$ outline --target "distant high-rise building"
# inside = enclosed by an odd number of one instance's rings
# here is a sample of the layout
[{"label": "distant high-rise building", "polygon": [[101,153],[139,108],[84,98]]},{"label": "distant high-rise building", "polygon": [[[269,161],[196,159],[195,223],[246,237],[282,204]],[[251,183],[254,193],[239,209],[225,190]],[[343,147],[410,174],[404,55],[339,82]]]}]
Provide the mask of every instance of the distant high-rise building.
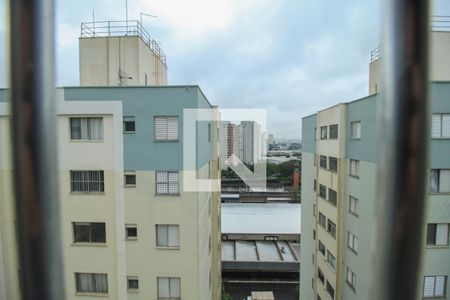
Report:
[{"label": "distant high-rise building", "polygon": [[[376,209],[377,172],[379,157],[378,121],[375,112],[380,101],[379,67],[381,56],[373,58],[370,65],[371,76],[369,88],[370,96],[347,103],[341,103],[303,118],[302,125],[302,163],[301,190],[302,208],[301,267],[300,299],[370,299],[372,294],[374,259],[380,246],[376,244]],[[426,237],[423,244],[423,268],[416,271],[421,278],[418,299],[432,298],[449,300],[450,253],[449,249],[450,213],[450,44],[450,32],[431,32],[431,39],[431,121],[430,158],[428,163],[429,189],[427,197],[427,214],[425,218],[426,226],[418,235],[422,234]]]},{"label": "distant high-rise building", "polygon": [[269,134],[267,141],[268,146],[269,145],[271,145],[275,144],[275,139],[273,134]]}]

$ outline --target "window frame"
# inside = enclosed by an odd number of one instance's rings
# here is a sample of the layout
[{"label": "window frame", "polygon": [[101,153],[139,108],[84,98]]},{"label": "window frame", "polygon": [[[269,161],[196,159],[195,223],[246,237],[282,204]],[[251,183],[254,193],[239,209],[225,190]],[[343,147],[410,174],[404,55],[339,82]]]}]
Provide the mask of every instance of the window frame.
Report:
[{"label": "window frame", "polygon": [[[336,238],[336,232],[337,228],[335,223],[328,218],[327,221],[327,225],[326,230],[335,240]],[[332,230],[333,228],[334,225],[334,231]]]},{"label": "window frame", "polygon": [[358,252],[358,239],[356,235],[349,231],[347,231],[347,245],[348,249],[350,249],[356,256]]},{"label": "window frame", "polygon": [[[80,272],[76,272],[74,273],[75,281],[75,294],[78,295],[108,295],[109,293],[108,273],[94,273]],[[96,282],[95,281],[95,277],[100,275],[102,276],[106,276],[106,292],[102,291],[80,291],[79,288],[80,287],[79,282],[79,275],[90,275],[93,282]],[[97,285],[94,283],[93,286]]]},{"label": "window frame", "polygon": [[[319,197],[325,200],[327,200],[327,188],[326,186],[319,183]],[[322,195],[322,190],[324,191],[324,195]]]},{"label": "window frame", "polygon": [[327,248],[326,259],[327,263],[334,272],[336,271],[336,256],[334,256]]},{"label": "window frame", "polygon": [[[128,187],[126,188],[132,187],[136,187],[137,185],[137,178],[136,173],[137,172],[129,170],[131,171],[124,171],[124,187]],[[127,177],[128,177],[130,176],[134,177],[134,184],[128,183],[127,182]]]},{"label": "window frame", "polygon": [[[450,118],[450,113],[432,113],[431,122],[431,134],[430,132],[431,139],[450,139],[450,131],[448,136],[444,136],[444,121],[443,123],[444,116],[448,116],[446,117]],[[435,116],[439,116],[440,120],[439,121],[439,136],[434,136],[433,133],[433,117]]]},{"label": "window frame", "polygon": [[[339,134],[338,129],[339,131],[338,126],[338,124],[331,124],[333,125],[329,125],[329,139],[338,139]],[[333,136],[332,134],[333,132]],[[335,132],[335,136],[334,134]],[[336,130],[333,130],[334,129]]]},{"label": "window frame", "polygon": [[[328,159],[328,170],[332,172],[337,173],[338,171],[338,159],[335,157],[333,157],[329,156]],[[331,166],[334,165],[334,163],[332,164],[332,161],[335,162],[335,163],[336,168],[331,168]]]},{"label": "window frame", "polygon": [[[67,119],[69,119],[69,137],[71,142],[84,142],[88,141],[90,142],[94,141],[96,142],[100,142],[104,141],[104,120],[103,116],[71,116]],[[93,119],[97,119],[101,120],[101,138],[92,138],[92,131],[90,120],[92,120]],[[75,120],[79,120],[80,122],[80,127],[79,125],[80,131],[80,138],[74,138],[72,127],[73,127],[73,122],[71,122]],[[82,120],[84,119],[88,120],[86,123],[87,128],[86,131],[88,135],[88,137],[83,139],[82,134],[83,130],[82,129],[83,126],[81,120]]]},{"label": "window frame", "polygon": [[[180,249],[180,235],[181,237],[180,230],[180,225],[178,224],[155,224],[155,231],[156,235],[155,236],[156,248],[161,249],[176,249],[176,250]],[[177,229],[177,244],[175,245],[170,245],[170,230],[168,230],[172,227],[178,228]],[[163,227],[167,227],[166,232],[167,230],[167,235],[166,240],[167,238],[167,244],[163,244],[159,239],[159,235],[158,228],[162,228]]]},{"label": "window frame", "polygon": [[[425,275],[423,281],[423,288],[422,295],[423,299],[427,299],[440,298],[444,299],[447,295],[447,288],[448,276],[446,275]],[[425,296],[425,285],[426,279],[427,277],[431,278],[432,276],[434,279],[433,296]],[[444,281],[443,288],[444,286],[443,294],[441,295],[436,295],[436,281],[437,277],[444,277]]]},{"label": "window frame", "polygon": [[[359,179],[360,177],[360,160],[353,159],[349,159],[349,176],[354,178]],[[355,174],[352,173],[352,161],[355,165]]]},{"label": "window frame", "polygon": [[[180,172],[178,171],[155,171],[155,196],[179,196],[180,194]],[[164,193],[158,192],[158,184],[162,184],[160,185],[166,184],[167,186],[167,192]],[[162,181],[158,182],[158,173],[166,173],[166,181]],[[177,192],[170,192],[170,184],[177,183]],[[170,178],[170,174],[177,174],[177,181],[170,181],[169,176]]]},{"label": "window frame", "polygon": [[[138,240],[138,233],[137,224],[125,224],[125,239],[129,241],[134,241]],[[136,235],[134,236],[128,234],[128,229],[135,229],[136,231]]]},{"label": "window frame", "polygon": [[[446,168],[441,168],[443,169],[430,169],[430,174],[429,189],[429,193],[432,194],[450,194],[450,189],[447,191],[448,190],[440,191],[444,188],[441,188],[441,181],[442,171],[448,172],[450,173],[450,169]],[[434,177],[437,181],[437,182],[433,184],[433,179]],[[434,187],[436,184],[437,190],[433,189],[433,185]],[[432,175],[434,173],[437,175]],[[450,174],[448,175],[446,176],[449,176]],[[450,182],[449,185],[450,187]]]},{"label": "window frame", "polygon": [[[138,292],[139,290],[139,280],[138,276],[127,276],[127,291],[130,292]],[[136,281],[137,283],[137,287],[130,287],[130,281]]]},{"label": "window frame", "polygon": [[[427,223],[426,234],[426,246],[428,247],[435,248],[433,247],[441,248],[445,248],[449,247],[450,235],[450,224],[448,223]],[[438,240],[438,228],[439,224],[445,228],[446,226],[446,233],[445,237],[446,243],[444,244],[437,244]],[[434,229],[432,233],[433,237],[433,243],[429,243],[430,238],[429,236],[430,232],[430,228],[434,228]]]},{"label": "window frame", "polygon": [[[179,142],[180,137],[180,133],[179,116],[174,115],[168,116],[167,116],[160,115],[152,117],[154,118],[153,122],[154,130],[154,141],[157,142]],[[158,138],[157,132],[157,128],[156,123],[157,119],[165,119],[166,123],[165,134],[166,138]],[[177,137],[175,138],[169,138],[169,120],[174,120],[172,119],[176,119],[177,129]]]},{"label": "window frame", "polygon": [[328,139],[328,126],[320,126],[320,140],[324,140]]},{"label": "window frame", "polygon": [[[359,217],[359,199],[351,195],[349,195],[349,213],[357,217]],[[352,199],[354,199],[353,203],[355,203],[354,208],[355,209],[352,209],[353,205],[352,204]]]},{"label": "window frame", "polygon": [[[69,170],[70,184],[70,194],[105,194],[105,181],[104,170]],[[76,182],[81,186],[87,186],[88,190],[76,190],[74,189]],[[99,172],[98,173],[99,180],[95,180],[91,179],[91,175],[95,172]],[[99,190],[91,190],[91,184],[95,184],[94,183],[99,185]],[[74,179],[76,172],[80,172],[82,179]]]},{"label": "window frame", "polygon": [[[181,277],[169,277],[157,276],[157,299],[160,300],[177,300],[181,299],[181,293],[182,295],[181,286]],[[160,294],[160,285],[159,280],[161,279],[168,279],[169,285],[168,283],[169,289],[169,297],[161,297]],[[171,279],[177,279],[179,287],[178,288],[179,292],[179,296],[172,296],[171,293],[172,292],[171,285]]]},{"label": "window frame", "polygon": [[[337,206],[338,199],[338,195],[337,191],[334,190],[330,188],[328,188],[328,201],[331,205],[336,206]],[[335,201],[331,199],[333,198],[335,197]],[[331,195],[336,195],[332,197],[331,196]]]},{"label": "window frame", "polygon": [[[123,133],[128,134],[132,134],[136,133],[136,123],[135,116],[123,116]],[[127,123],[131,123],[132,122],[134,130],[127,130]]]},{"label": "window frame", "polygon": [[[72,222],[72,245],[87,245],[91,244],[106,245],[107,243],[107,236],[106,223],[104,222]],[[100,225],[98,224],[103,224],[104,241],[102,238],[100,241],[93,241],[93,230],[92,226],[95,225]],[[77,239],[77,232],[76,227],[78,226],[84,226],[88,227],[88,231],[89,239],[88,241],[84,241]]]},{"label": "window frame", "polygon": [[[357,120],[359,121],[354,121],[350,122],[350,139],[353,140],[360,140],[362,135],[362,124],[361,120]],[[355,135],[354,128],[355,125],[359,125],[359,135],[356,133]]]},{"label": "window frame", "polygon": [[320,168],[327,170],[327,156],[321,155],[319,157],[319,164]]},{"label": "window frame", "polygon": [[[353,291],[354,292],[356,292],[356,275],[353,271],[353,270],[348,267],[350,266],[347,266],[347,272],[346,281],[348,285]],[[351,277],[351,281],[349,281],[349,274]]]}]

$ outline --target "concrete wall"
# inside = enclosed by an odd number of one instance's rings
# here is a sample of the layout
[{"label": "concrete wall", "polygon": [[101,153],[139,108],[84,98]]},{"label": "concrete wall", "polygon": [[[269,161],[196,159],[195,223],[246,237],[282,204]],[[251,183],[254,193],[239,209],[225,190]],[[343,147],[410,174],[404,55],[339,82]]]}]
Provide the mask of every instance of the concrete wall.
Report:
[{"label": "concrete wall", "polygon": [[161,61],[157,55],[146,45],[140,37],[136,36],[120,36],[115,37],[106,37],[84,38],[79,38],[80,72],[80,86],[144,86],[167,85],[167,67]]}]

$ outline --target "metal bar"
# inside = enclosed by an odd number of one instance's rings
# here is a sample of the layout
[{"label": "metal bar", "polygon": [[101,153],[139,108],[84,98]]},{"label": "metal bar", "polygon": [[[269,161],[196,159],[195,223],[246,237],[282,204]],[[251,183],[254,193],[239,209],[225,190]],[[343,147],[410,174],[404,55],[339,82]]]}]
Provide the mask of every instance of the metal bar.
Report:
[{"label": "metal bar", "polygon": [[372,299],[416,299],[423,280],[419,280],[423,242],[425,207],[425,195],[429,134],[428,69],[428,16],[429,2],[421,0],[385,0],[384,2],[383,65],[384,76],[382,93],[383,105],[380,123],[381,142],[379,156],[380,157],[377,216],[378,225],[377,248],[375,267],[376,271]]},{"label": "metal bar", "polygon": [[17,227],[17,235],[20,266],[20,278],[22,299],[35,299],[58,300],[65,298],[62,259],[62,243],[60,228],[60,216],[58,190],[56,127],[54,73],[54,6],[52,0],[9,0],[11,34],[10,34],[12,118],[14,185]]}]

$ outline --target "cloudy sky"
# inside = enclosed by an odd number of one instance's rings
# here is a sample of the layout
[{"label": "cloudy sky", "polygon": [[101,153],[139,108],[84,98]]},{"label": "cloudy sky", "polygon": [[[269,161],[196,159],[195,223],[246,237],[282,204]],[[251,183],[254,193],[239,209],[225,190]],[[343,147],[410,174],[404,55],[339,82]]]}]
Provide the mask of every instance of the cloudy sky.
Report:
[{"label": "cloudy sky", "polygon": [[[278,137],[300,138],[301,117],[337,103],[352,100],[366,95],[368,88],[368,67],[370,51],[380,44],[381,0],[148,0],[128,0],[129,19],[138,19],[140,12],[157,15],[156,19],[144,17],[143,23],[153,38],[160,41],[168,58],[169,84],[198,84],[212,103],[225,108],[265,108],[268,114],[268,131]],[[57,84],[67,86],[78,85],[78,41],[81,21],[92,21],[92,10],[96,20],[125,20],[125,0],[57,0],[57,42]],[[5,71],[6,21],[0,24],[0,86],[6,86]],[[433,0],[432,14],[450,15],[450,0]],[[0,0],[0,19],[6,20],[6,0]]]}]

